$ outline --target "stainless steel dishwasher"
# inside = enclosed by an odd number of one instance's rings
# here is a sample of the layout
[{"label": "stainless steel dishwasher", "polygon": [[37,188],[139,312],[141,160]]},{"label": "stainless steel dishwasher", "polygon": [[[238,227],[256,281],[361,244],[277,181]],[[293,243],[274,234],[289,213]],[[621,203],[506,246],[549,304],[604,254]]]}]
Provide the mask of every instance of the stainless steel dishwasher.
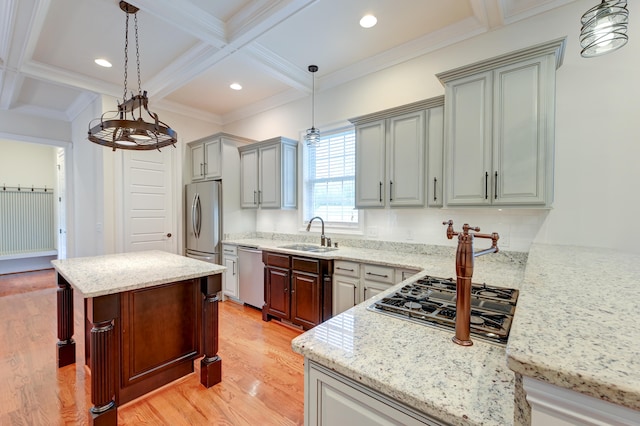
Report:
[{"label": "stainless steel dishwasher", "polygon": [[239,299],[246,304],[262,309],[264,302],[264,265],[262,262],[262,251],[254,247],[239,246],[237,251],[238,255],[239,287]]}]

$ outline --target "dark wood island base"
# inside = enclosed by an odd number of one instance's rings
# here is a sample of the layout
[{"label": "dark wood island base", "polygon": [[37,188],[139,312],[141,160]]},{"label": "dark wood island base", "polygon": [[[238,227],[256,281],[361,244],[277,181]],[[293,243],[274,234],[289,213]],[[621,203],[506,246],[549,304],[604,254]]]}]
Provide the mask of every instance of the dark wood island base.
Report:
[{"label": "dark wood island base", "polygon": [[[85,328],[85,362],[91,371],[91,401],[93,406],[89,411],[89,421],[91,425],[117,425],[117,407],[194,371],[194,360],[203,356],[200,365],[200,380],[202,385],[208,388],[220,382],[222,361],[218,355],[218,302],[217,293],[221,288],[221,274],[217,274],[94,297],[85,298],[84,308]],[[58,325],[57,368],[76,363],[73,318],[73,289],[70,283],[58,272],[57,313]]]}]

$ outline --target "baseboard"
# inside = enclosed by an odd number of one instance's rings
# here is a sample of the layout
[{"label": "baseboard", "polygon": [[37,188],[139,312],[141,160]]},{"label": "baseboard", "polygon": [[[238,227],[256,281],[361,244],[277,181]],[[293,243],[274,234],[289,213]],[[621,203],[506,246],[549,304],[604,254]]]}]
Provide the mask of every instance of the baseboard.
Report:
[{"label": "baseboard", "polygon": [[57,259],[57,254],[54,250],[52,254],[48,251],[46,255],[37,254],[34,256],[4,256],[0,257],[0,275],[7,274],[40,270],[52,268],[51,261]]}]

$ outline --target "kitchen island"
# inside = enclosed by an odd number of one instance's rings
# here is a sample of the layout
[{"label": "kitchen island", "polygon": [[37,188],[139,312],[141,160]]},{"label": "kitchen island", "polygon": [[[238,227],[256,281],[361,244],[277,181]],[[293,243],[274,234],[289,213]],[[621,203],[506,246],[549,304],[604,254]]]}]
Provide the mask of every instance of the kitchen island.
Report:
[{"label": "kitchen island", "polygon": [[193,360],[203,355],[200,382],[208,388],[221,381],[221,361],[218,355],[218,302],[217,293],[221,288],[221,277],[224,267],[160,251],[137,252],[51,261],[57,273],[57,307],[58,327],[57,364],[59,368],[75,362],[73,290],[78,291],[84,298],[85,363],[91,369],[91,399],[93,406],[89,412],[90,424],[117,424],[117,406],[194,371]]}]

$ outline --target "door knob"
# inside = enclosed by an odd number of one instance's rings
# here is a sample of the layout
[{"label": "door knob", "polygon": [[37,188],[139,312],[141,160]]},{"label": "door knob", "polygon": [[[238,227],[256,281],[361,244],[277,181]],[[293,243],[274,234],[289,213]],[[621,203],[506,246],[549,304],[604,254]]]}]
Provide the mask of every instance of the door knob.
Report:
[{"label": "door knob", "polygon": [[166,237],[167,236],[169,238],[173,235],[171,233],[167,233]]}]

